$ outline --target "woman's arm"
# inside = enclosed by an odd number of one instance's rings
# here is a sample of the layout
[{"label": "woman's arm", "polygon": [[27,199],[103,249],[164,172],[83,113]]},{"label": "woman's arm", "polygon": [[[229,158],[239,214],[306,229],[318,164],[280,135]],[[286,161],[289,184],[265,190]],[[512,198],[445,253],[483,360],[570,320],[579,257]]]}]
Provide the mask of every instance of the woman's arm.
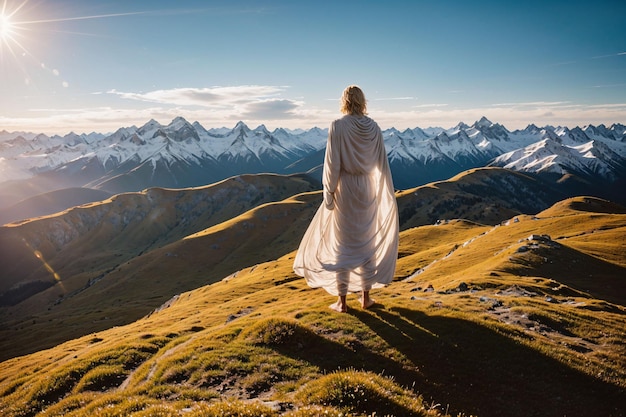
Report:
[{"label": "woman's arm", "polygon": [[328,209],[334,209],[334,193],[338,184],[341,165],[340,156],[340,146],[335,128],[335,121],[330,125],[325,155],[322,180],[324,188],[324,201]]}]

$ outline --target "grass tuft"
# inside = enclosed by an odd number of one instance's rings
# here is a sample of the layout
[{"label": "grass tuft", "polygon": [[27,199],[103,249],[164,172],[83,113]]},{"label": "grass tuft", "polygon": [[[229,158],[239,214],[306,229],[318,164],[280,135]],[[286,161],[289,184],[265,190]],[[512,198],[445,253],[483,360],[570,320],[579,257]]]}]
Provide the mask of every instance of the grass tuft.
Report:
[{"label": "grass tuft", "polygon": [[190,413],[185,415],[192,417],[274,417],[279,415],[275,411],[267,406],[257,402],[247,402],[235,400],[230,401],[223,401],[207,404],[201,404]]},{"label": "grass tuft", "polygon": [[342,371],[327,375],[309,383],[296,393],[296,398],[306,405],[318,405],[335,407],[350,413],[359,413],[402,416],[425,416],[430,413],[425,408],[421,398],[410,391],[402,388],[389,379],[370,372]]},{"label": "grass tuft", "polygon": [[294,339],[300,325],[295,321],[278,318],[270,318],[268,319],[258,321],[255,325],[251,327],[249,331],[246,335],[248,340],[256,344],[270,346],[278,346],[287,344]]},{"label": "grass tuft", "polygon": [[124,381],[128,374],[123,365],[103,365],[91,370],[84,375],[74,389],[74,392],[93,391],[104,391],[119,386]]},{"label": "grass tuft", "polygon": [[310,406],[305,406],[298,409],[287,412],[283,417],[347,417],[345,412],[333,407],[322,406],[316,405],[308,405]]},{"label": "grass tuft", "polygon": [[296,344],[302,345],[307,342],[306,337],[309,332],[301,325],[296,321],[276,317],[262,320],[253,325],[245,335],[248,340],[256,344],[270,346],[280,346]]}]

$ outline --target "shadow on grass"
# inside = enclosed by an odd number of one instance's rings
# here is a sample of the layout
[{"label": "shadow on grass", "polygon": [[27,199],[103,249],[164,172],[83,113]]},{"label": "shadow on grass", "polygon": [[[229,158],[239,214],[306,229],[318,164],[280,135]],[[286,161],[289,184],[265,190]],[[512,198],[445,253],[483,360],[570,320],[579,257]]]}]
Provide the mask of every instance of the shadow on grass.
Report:
[{"label": "shadow on grass", "polygon": [[329,373],[340,370],[353,369],[359,371],[370,371],[378,374],[389,375],[404,375],[403,381],[408,381],[408,386],[420,378],[418,373],[406,369],[398,362],[372,351],[364,346],[357,340],[353,338],[340,342],[332,340],[315,332],[307,327],[297,324],[287,337],[280,340],[275,340],[265,344],[271,347],[280,353],[294,359],[305,361],[316,366],[324,373]]},{"label": "shadow on grass", "polygon": [[[560,244],[554,248],[542,248],[533,252],[549,261],[539,264],[519,258],[519,268],[526,270],[526,274],[548,277],[553,280],[598,299],[604,300],[626,307],[626,281],[622,278],[626,276],[626,268],[595,257],[567,246]],[[510,272],[517,274],[517,267]],[[620,313],[619,309],[613,312]]]},{"label": "shadow on grass", "polygon": [[[414,377],[417,382],[416,388],[423,396],[450,406],[449,412],[453,415],[460,412],[486,417],[491,416],[622,416],[626,409],[626,392],[618,387],[593,378],[480,325],[460,319],[428,315],[419,311],[400,308],[391,310],[375,309],[367,311],[353,311],[355,315],[373,331],[406,356],[419,369],[420,379],[399,369],[387,368],[397,381],[404,384]],[[372,355],[369,369],[377,373],[382,366],[381,359]]]}]

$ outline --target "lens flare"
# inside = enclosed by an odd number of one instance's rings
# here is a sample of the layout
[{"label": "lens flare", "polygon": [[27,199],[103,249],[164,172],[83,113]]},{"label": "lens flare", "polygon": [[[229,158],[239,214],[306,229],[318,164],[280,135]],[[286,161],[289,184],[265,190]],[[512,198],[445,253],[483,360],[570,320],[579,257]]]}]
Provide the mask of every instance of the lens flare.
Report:
[{"label": "lens flare", "polygon": [[33,253],[34,257],[38,259],[49,274],[54,278],[55,282],[59,286],[63,293],[67,292],[61,279],[60,275],[54,269],[45,259],[41,251],[35,249],[27,242],[25,238],[22,239],[23,244]]},{"label": "lens flare", "polygon": [[4,43],[10,37],[13,31],[12,25],[11,21],[9,17],[2,14],[1,16],[0,14],[0,38]]},{"label": "lens flare", "polygon": [[16,15],[26,3],[26,0],[12,10],[8,10],[6,0],[0,7],[0,61],[4,59],[5,52],[9,52],[11,55],[15,56],[18,51],[25,53],[27,52],[20,42],[19,40],[22,27],[16,19]]}]

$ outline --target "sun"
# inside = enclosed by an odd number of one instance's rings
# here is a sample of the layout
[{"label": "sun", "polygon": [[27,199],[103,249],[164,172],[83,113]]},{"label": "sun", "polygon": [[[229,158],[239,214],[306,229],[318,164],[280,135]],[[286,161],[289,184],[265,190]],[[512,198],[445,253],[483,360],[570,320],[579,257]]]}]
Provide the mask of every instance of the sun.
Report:
[{"label": "sun", "polygon": [[0,16],[0,38],[3,42],[7,42],[11,38],[14,33],[14,26],[11,21],[10,17],[2,13]]},{"label": "sun", "polygon": [[12,55],[14,55],[19,51],[25,51],[23,46],[18,39],[21,34],[21,26],[19,22],[15,20],[15,14],[19,9],[19,8],[10,12],[6,8],[6,1],[0,9],[0,60],[7,51]]}]

